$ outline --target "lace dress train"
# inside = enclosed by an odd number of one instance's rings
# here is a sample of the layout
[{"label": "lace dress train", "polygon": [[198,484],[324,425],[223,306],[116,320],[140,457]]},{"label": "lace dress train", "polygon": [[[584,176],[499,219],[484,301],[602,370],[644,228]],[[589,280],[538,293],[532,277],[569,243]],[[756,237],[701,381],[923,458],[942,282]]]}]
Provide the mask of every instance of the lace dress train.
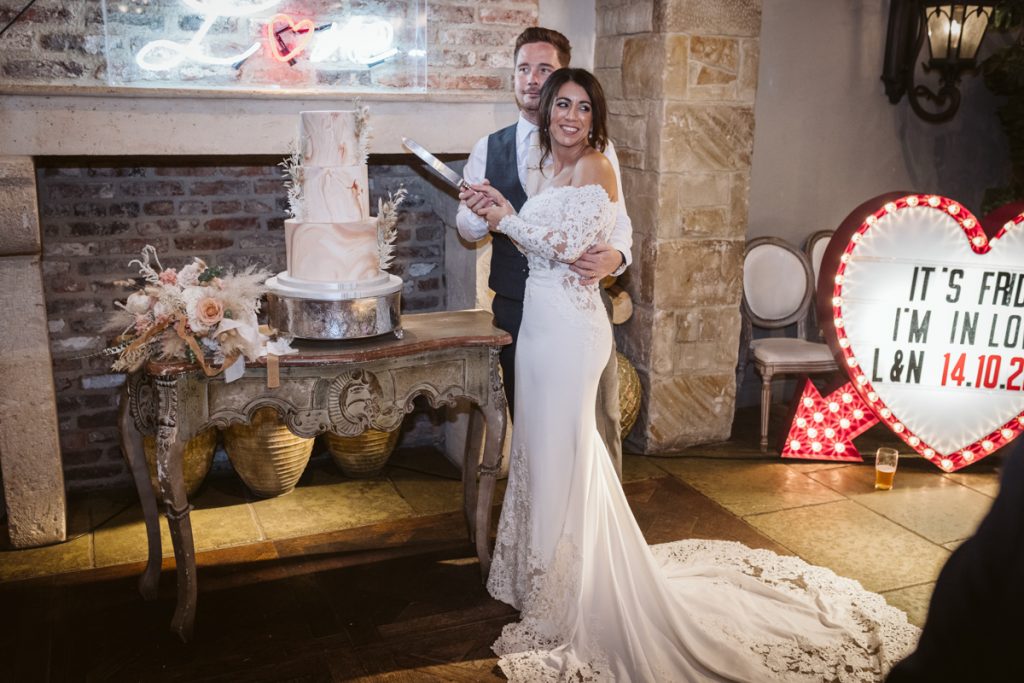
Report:
[{"label": "lace dress train", "polygon": [[597,239],[607,237],[614,219],[614,205],[600,186],[554,188],[530,199],[518,216],[504,218],[500,226],[527,254],[530,270],[517,349],[516,413],[508,484],[488,586],[491,595],[521,610],[521,621],[506,626],[493,647],[503,671],[512,681],[876,681],[915,644],[919,631],[881,597],[823,568],[732,542],[685,541],[648,547],[632,514],[596,425],[595,408],[597,384],[611,348],[611,329],[596,287],[583,287],[567,266]]}]

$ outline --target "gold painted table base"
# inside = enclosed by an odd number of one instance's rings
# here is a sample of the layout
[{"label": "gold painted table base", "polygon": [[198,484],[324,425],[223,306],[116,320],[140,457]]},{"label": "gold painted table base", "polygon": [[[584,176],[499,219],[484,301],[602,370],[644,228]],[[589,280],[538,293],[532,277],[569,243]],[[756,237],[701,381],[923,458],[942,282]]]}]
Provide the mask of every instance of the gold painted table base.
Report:
[{"label": "gold painted table base", "polygon": [[224,428],[235,422],[247,423],[258,409],[269,406],[279,410],[292,433],[308,438],[327,431],[353,437],[370,428],[386,431],[396,430],[417,396],[425,396],[433,407],[454,406],[459,399],[467,399],[473,406],[463,468],[463,506],[470,538],[475,545],[484,581],[490,569],[489,529],[496,478],[500,470],[506,423],[506,403],[498,369],[498,351],[512,340],[508,334],[492,326],[490,313],[480,310],[404,315],[404,336],[337,342],[296,342],[297,354],[279,358],[280,387],[266,387],[266,366],[262,363],[248,364],[243,377],[227,385],[221,376],[208,378],[188,363],[153,362],[127,379],[119,414],[123,446],[130,464],[147,526],[148,560],[138,586],[145,600],[156,599],[162,556],[157,501],[150,483],[142,442],[143,434],[157,434],[157,479],[173,545],[177,575],[177,602],[170,629],[186,642],[191,639],[196,614],[197,584],[194,542],[182,468],[182,453],[189,438],[209,427]]}]

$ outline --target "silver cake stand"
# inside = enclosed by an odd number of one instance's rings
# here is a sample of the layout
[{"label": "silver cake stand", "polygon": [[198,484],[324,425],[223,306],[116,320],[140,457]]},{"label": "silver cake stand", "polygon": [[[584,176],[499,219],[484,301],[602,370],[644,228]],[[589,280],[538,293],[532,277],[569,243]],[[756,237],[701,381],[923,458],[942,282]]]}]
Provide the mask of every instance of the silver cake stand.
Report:
[{"label": "silver cake stand", "polygon": [[284,272],[267,280],[268,322],[280,334],[297,338],[317,340],[340,340],[365,338],[391,333],[400,339],[403,335],[400,319],[400,299],[403,282],[396,276],[383,273],[375,280],[357,283],[356,287],[348,283],[324,283],[295,279]]}]

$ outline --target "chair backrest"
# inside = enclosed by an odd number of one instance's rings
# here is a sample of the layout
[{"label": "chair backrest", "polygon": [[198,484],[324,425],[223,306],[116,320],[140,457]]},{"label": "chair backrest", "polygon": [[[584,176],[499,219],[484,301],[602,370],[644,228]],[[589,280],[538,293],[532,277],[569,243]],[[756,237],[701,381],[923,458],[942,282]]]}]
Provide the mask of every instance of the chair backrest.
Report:
[{"label": "chair backrest", "polygon": [[761,237],[748,241],[745,251],[743,270],[743,310],[753,324],[761,328],[776,329],[799,323],[799,336],[804,337],[803,325],[812,299],[814,288],[811,265],[806,255],[783,240],[772,237]]},{"label": "chair backrest", "polygon": [[833,230],[821,230],[813,233],[808,237],[804,247],[804,251],[808,257],[811,263],[815,289],[819,279],[822,260],[826,249],[834,232]]}]

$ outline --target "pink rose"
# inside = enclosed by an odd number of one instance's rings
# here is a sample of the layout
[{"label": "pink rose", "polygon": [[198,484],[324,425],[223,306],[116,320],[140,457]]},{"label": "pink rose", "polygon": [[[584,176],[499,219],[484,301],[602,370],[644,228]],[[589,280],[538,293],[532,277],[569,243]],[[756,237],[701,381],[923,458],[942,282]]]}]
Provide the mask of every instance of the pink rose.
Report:
[{"label": "pink rose", "polygon": [[151,325],[150,319],[144,315],[136,315],[134,323],[136,334],[140,335],[144,334]]},{"label": "pink rose", "polygon": [[173,285],[177,283],[177,274],[176,270],[172,268],[169,268],[162,271],[159,275],[159,280],[162,284]]},{"label": "pink rose", "polygon": [[195,317],[197,321],[201,324],[208,327],[217,324],[223,319],[224,311],[223,303],[219,300],[212,297],[203,297],[197,301]]}]

